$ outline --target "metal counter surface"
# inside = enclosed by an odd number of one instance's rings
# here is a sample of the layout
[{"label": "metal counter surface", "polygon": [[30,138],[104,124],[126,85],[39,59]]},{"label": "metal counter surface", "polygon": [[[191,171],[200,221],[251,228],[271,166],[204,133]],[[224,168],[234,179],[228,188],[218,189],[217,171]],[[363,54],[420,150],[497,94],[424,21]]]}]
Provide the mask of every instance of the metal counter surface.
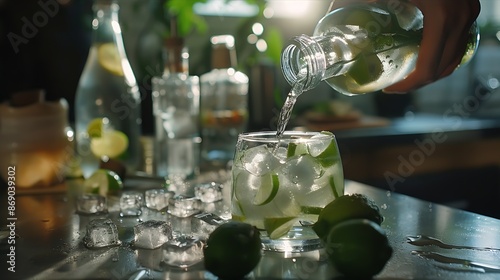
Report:
[{"label": "metal counter surface", "polygon": [[[4,190],[0,197],[2,202],[1,217],[2,221],[0,266],[2,279],[218,279],[204,270],[202,262],[186,269],[173,268],[160,263],[161,249],[150,250],[136,249],[128,245],[133,225],[137,223],[138,218],[120,218],[115,208],[111,207],[108,216],[117,223],[123,246],[92,250],[85,248],[82,243],[86,225],[93,217],[76,214],[74,206],[75,186],[68,183],[64,192],[40,194],[15,194],[15,216],[7,215],[7,195]],[[375,279],[500,279],[500,220],[431,203],[395,193],[385,191],[355,182],[346,181],[346,193],[362,193],[373,199],[380,208],[385,219],[383,224],[395,253],[384,269]],[[261,262],[247,279],[341,279],[328,262],[322,250],[303,253],[285,254],[265,252]],[[436,238],[451,246],[437,245],[417,246],[408,243],[408,237],[420,235]],[[147,189],[159,186],[159,182],[135,180],[128,183],[127,188]],[[15,272],[8,271],[11,251],[8,236],[15,232]],[[145,209],[140,220],[167,218],[165,214]],[[216,207],[224,210],[226,200]],[[6,227],[12,221],[16,228]],[[14,216],[16,220],[7,220]],[[171,221],[175,230],[176,225]]]}]

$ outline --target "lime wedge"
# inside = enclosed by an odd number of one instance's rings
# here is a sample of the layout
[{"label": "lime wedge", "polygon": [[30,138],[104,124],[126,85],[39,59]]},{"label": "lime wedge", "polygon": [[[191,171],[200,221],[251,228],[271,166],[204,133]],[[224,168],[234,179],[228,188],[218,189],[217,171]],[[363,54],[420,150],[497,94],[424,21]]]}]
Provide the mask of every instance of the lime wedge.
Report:
[{"label": "lime wedge", "polygon": [[278,175],[274,174],[269,176],[271,182],[263,182],[263,183],[257,191],[257,192],[254,198],[253,203],[255,205],[264,205],[272,201],[276,195],[278,191],[279,187],[279,182]]},{"label": "lime wedge", "polygon": [[115,75],[119,76],[123,76],[124,74],[121,64],[121,57],[119,52],[116,46],[112,43],[104,43],[98,47],[98,60],[100,65],[105,69]]},{"label": "lime wedge", "polygon": [[[328,167],[336,163],[339,159],[339,154],[335,139],[336,138],[332,138],[329,142],[325,142],[327,141],[309,143],[308,148],[310,155],[316,158],[320,163],[324,167]],[[328,135],[334,135],[330,132],[326,131],[322,131],[321,134]]]},{"label": "lime wedge", "polygon": [[291,228],[292,228],[296,221],[296,217],[281,217],[277,218],[265,218],[264,221],[264,227],[268,234],[269,238],[274,239],[280,238],[281,237],[288,233]]},{"label": "lime wedge", "polygon": [[376,54],[359,54],[353,63],[347,74],[359,85],[364,85],[375,81],[382,75],[383,71],[382,62]]},{"label": "lime wedge", "polygon": [[108,122],[108,119],[106,118],[94,118],[87,126],[87,131],[88,135],[92,138],[97,137],[101,137],[102,132],[104,123]]},{"label": "lime wedge", "polygon": [[128,138],[123,132],[115,130],[110,130],[102,133],[101,137],[93,138],[92,137],[90,147],[93,154],[98,157],[106,156],[110,158],[117,158],[125,152],[128,147]]},{"label": "lime wedge", "polygon": [[332,191],[334,198],[336,198],[340,197],[339,192],[337,190],[334,178],[333,176],[329,176],[329,184],[332,190]]},{"label": "lime wedge", "polygon": [[306,147],[305,143],[293,143],[293,142],[289,144],[287,148],[287,158],[288,158],[299,155],[307,154],[307,145]]},{"label": "lime wedge", "polygon": [[84,188],[85,192],[99,194],[105,196],[110,192],[116,192],[123,189],[123,184],[121,178],[114,172],[110,170],[102,169],[97,169],[91,176],[85,180],[84,184]]}]

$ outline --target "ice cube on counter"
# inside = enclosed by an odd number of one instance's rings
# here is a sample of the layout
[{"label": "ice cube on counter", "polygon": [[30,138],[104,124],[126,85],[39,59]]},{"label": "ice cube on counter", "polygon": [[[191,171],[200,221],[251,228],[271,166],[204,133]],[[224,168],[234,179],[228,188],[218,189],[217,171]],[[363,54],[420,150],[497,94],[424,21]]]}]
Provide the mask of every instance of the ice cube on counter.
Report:
[{"label": "ice cube on counter", "polygon": [[133,191],[126,191],[124,192],[123,192],[120,198],[120,216],[137,216],[141,215],[142,211],[143,201],[143,195],[141,192]]},{"label": "ice cube on counter", "polygon": [[191,266],[203,260],[203,253],[204,241],[192,236],[188,235],[180,235],[169,241],[162,247],[163,251],[163,262],[167,264],[167,265],[184,268]]},{"label": "ice cube on counter", "polygon": [[222,184],[217,183],[213,182],[209,182],[211,183],[203,183],[196,186],[194,188],[195,197],[199,198],[202,202],[206,203],[210,203],[222,200],[223,196],[222,192],[223,188]]},{"label": "ice cube on counter", "polygon": [[169,201],[175,194],[175,193],[162,188],[163,189],[154,189],[146,190],[145,193],[145,199],[146,207],[159,211],[168,207]]},{"label": "ice cube on counter", "polygon": [[82,214],[102,214],[107,213],[107,202],[106,197],[98,194],[82,194],[77,197],[76,204],[76,209],[77,213]]},{"label": "ice cube on counter", "polygon": [[169,204],[168,213],[174,216],[183,218],[185,217],[189,217],[200,212],[201,207],[202,209],[202,204],[201,200],[195,197],[189,197],[178,195],[171,198]]},{"label": "ice cube on counter", "polygon": [[100,218],[90,221],[88,225],[87,224],[86,234],[83,239],[84,245],[88,248],[101,248],[106,247],[117,246],[121,245],[121,241],[119,239],[117,227],[115,223],[111,219],[105,218]]},{"label": "ice cube on counter", "polygon": [[154,249],[159,247],[168,241],[172,239],[172,228],[168,223],[164,221],[153,220],[149,220],[140,223],[134,226],[134,246],[139,248],[148,249]]}]

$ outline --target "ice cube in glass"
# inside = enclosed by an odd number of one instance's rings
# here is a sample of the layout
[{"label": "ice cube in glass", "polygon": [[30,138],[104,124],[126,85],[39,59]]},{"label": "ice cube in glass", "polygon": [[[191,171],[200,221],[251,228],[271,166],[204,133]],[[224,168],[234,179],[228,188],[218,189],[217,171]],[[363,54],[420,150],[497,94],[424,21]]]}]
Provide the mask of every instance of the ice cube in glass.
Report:
[{"label": "ice cube in glass", "polygon": [[107,213],[107,202],[106,197],[98,194],[82,194],[77,197],[76,204],[76,209],[77,213],[82,214],[100,214]]},{"label": "ice cube in glass", "polygon": [[142,211],[143,199],[143,195],[141,192],[133,191],[126,191],[124,192],[123,192],[120,198],[120,216],[137,216],[141,215]]},{"label": "ice cube in glass", "polygon": [[153,220],[149,220],[140,223],[134,226],[134,246],[139,248],[148,249],[154,249],[159,247],[171,239],[172,239],[172,228],[168,223],[164,221]]},{"label": "ice cube in glass", "polygon": [[200,212],[202,204],[201,200],[195,197],[188,197],[179,195],[173,197],[170,201],[168,211],[168,213],[174,216],[183,218],[185,217],[189,217]]},{"label": "ice cube in glass", "polygon": [[145,191],[145,199],[146,207],[159,211],[168,207],[169,201],[175,194],[174,192],[166,190],[167,189],[151,189]]},{"label": "ice cube in glass", "polygon": [[117,227],[115,223],[111,219],[105,218],[98,218],[98,219],[91,220],[87,226],[86,234],[83,239],[84,245],[88,248],[100,248],[120,245],[121,241],[119,239]]},{"label": "ice cube in glass", "polygon": [[209,183],[203,183],[198,185],[194,187],[194,191],[195,197],[199,198],[202,202],[206,203],[210,203],[222,200],[223,195],[222,194],[223,185],[215,182],[211,182]]},{"label": "ice cube in glass", "polygon": [[167,264],[167,265],[184,268],[191,266],[203,260],[203,253],[204,241],[192,236],[188,235],[181,235],[169,241],[162,247],[164,253],[163,256],[163,262]]}]

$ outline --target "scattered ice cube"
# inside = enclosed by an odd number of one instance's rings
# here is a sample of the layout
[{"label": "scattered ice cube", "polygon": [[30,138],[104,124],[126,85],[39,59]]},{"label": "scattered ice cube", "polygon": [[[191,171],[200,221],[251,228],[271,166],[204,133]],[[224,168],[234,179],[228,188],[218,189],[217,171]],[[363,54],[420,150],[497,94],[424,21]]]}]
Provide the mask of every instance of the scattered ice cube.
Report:
[{"label": "scattered ice cube", "polygon": [[154,249],[159,247],[171,239],[172,239],[172,228],[168,223],[164,221],[152,220],[147,220],[149,221],[142,222],[134,226],[134,246],[139,248],[148,249]]},{"label": "scattered ice cube", "polygon": [[184,268],[191,266],[203,260],[203,252],[204,242],[197,238],[187,235],[181,235],[169,241],[162,247],[164,252],[163,257],[163,262],[171,266],[179,267]]},{"label": "scattered ice cube", "polygon": [[193,227],[197,235],[201,238],[206,240],[209,236],[218,226],[227,222],[229,220],[225,220],[218,216],[212,213],[208,213],[205,212],[194,215],[194,217],[197,219],[193,219]]},{"label": "scattered ice cube", "polygon": [[278,159],[271,153],[271,149],[265,145],[261,145],[256,147],[251,148],[245,151],[241,159],[242,164],[247,171],[257,176],[262,175],[268,173],[278,167],[280,163]]},{"label": "scattered ice cube", "polygon": [[83,239],[84,245],[89,248],[99,248],[113,246],[117,246],[121,244],[121,241],[119,240],[117,226],[113,223],[111,219],[105,218],[98,218],[98,219],[91,220],[87,226],[86,234]]},{"label": "scattered ice cube", "polygon": [[76,205],[76,209],[77,213],[82,214],[100,214],[107,213],[107,202],[106,197],[102,196],[98,194],[82,194],[77,197]]},{"label": "scattered ice cube", "polygon": [[120,216],[137,216],[141,215],[142,211],[141,209],[143,204],[143,195],[141,192],[133,191],[127,191],[123,192],[120,198]]},{"label": "scattered ice cube", "polygon": [[190,189],[191,191],[191,186],[190,182],[186,181],[186,176],[177,174],[169,174],[166,179],[164,186],[166,188],[171,191],[175,192],[177,194],[183,194],[189,192]]},{"label": "scattered ice cube", "polygon": [[175,193],[162,188],[163,189],[156,189],[146,190],[145,193],[145,201],[146,205],[148,208],[158,210],[158,211],[168,207],[169,201],[175,194]]},{"label": "scattered ice cube", "polygon": [[175,216],[180,217],[188,217],[193,215],[199,213],[202,206],[201,200],[195,197],[187,197],[179,195],[170,199],[170,204],[168,209],[168,213]]},{"label": "scattered ice cube", "polygon": [[[138,263],[142,266],[153,270],[160,271],[162,270],[161,262],[162,262],[163,253],[162,249],[153,250],[137,248],[135,251],[136,255],[136,259]],[[150,278],[137,278],[127,277],[127,279],[160,279],[151,276],[153,275],[149,275]]]},{"label": "scattered ice cube", "polygon": [[205,203],[210,203],[222,200],[223,195],[222,194],[223,187],[222,184],[221,184],[213,182],[209,183],[205,183],[195,186],[194,191],[195,196]]}]

